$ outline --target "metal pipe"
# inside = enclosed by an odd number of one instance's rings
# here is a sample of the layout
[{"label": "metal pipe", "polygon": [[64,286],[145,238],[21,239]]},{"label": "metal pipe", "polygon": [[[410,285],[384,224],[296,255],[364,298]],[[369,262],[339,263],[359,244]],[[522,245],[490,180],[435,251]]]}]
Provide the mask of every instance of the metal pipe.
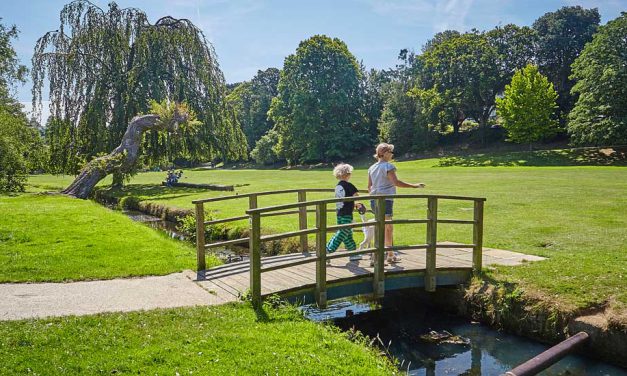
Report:
[{"label": "metal pipe", "polygon": [[589,339],[589,335],[585,332],[580,332],[552,347],[533,358],[505,373],[504,376],[528,376],[535,375],[540,372],[549,367],[560,360],[571,352],[577,347]]}]

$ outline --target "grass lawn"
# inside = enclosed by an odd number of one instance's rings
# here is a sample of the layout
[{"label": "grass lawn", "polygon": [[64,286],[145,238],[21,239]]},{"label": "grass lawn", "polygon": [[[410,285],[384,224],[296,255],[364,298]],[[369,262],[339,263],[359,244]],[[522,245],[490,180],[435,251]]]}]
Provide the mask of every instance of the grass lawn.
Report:
[{"label": "grass lawn", "polygon": [[154,374],[181,375],[198,374],[202,375],[267,374],[363,375],[392,374],[395,370],[392,364],[362,342],[356,343],[347,339],[348,335],[331,326],[325,327],[302,318],[293,308],[266,309],[257,316],[250,305],[241,303],[222,306],[161,310],[142,312],[10,322],[0,322],[0,374],[67,375]]},{"label": "grass lawn", "polygon": [[[170,239],[157,231],[135,222],[120,213],[105,208],[91,201],[73,199],[58,195],[23,194],[14,196],[0,196],[0,211],[2,217],[0,221],[0,282],[66,281],[71,280],[102,279],[147,275],[162,275],[195,267],[195,251],[191,245]],[[208,258],[208,262],[213,265],[219,262],[213,258]]]},{"label": "grass lawn", "polygon": [[[547,261],[516,267],[501,267],[489,274],[498,280],[515,282],[528,291],[542,294],[570,308],[584,308],[608,303],[616,308],[624,309],[627,305],[627,173],[623,160],[596,159],[598,154],[557,151],[544,151],[535,153],[515,153],[397,162],[399,178],[410,182],[425,182],[428,188],[422,190],[399,189],[399,193],[447,194],[486,197],[484,245],[547,257]],[[252,170],[222,169],[218,170],[185,170],[182,181],[192,183],[236,184],[236,193],[295,188],[331,188],[337,183],[329,170]],[[165,176],[165,172],[138,173],[124,190],[115,193],[119,196],[131,195],[155,202],[183,208],[191,208],[193,199],[221,196],[230,193],[181,188],[166,188],[159,185]],[[405,225],[395,227],[395,244],[423,244],[425,237],[424,225]],[[396,201],[395,218],[426,218],[426,204],[424,200],[412,201]],[[472,232],[469,225],[439,225],[438,240],[471,242]],[[442,202],[439,206],[439,218],[471,219],[472,214],[471,204],[462,202]],[[247,205],[247,200],[217,202],[209,207],[217,218],[240,215]],[[261,226],[275,232],[297,230],[297,218],[284,216],[263,218]],[[29,181],[34,190],[65,186],[71,179],[66,177],[34,176]],[[295,195],[260,197],[259,207],[294,202]],[[366,166],[357,166],[351,181],[360,189],[365,189],[367,184]],[[329,198],[329,194],[310,194],[309,198]],[[246,227],[246,220],[238,224]],[[603,166],[608,163],[620,166]],[[334,222],[331,214],[328,221]]]}]

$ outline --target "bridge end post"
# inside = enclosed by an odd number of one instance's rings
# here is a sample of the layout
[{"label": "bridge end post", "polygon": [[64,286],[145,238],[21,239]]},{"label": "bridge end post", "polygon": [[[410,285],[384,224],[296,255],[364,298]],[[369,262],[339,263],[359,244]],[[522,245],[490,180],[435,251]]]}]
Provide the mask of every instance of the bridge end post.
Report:
[{"label": "bridge end post", "polygon": [[438,206],[437,197],[428,197],[427,220],[428,220],[427,224],[426,239],[427,242],[426,257],[425,290],[429,292],[434,292],[436,289],[436,268],[437,234],[437,208]]},{"label": "bridge end post", "polygon": [[[250,290],[253,307],[257,308],[261,306],[261,216],[258,212],[250,215],[250,235],[249,239],[250,261]],[[257,208],[257,195],[254,194],[249,196],[249,208],[253,209]]]},{"label": "bridge end post", "polygon": [[374,263],[373,284],[373,298],[380,298],[384,296],[385,290],[384,272],[385,254],[385,205],[386,207],[385,198],[378,198],[376,204],[377,211],[375,215],[376,219],[375,234],[375,246],[376,250],[373,256],[375,261]]},{"label": "bridge end post", "polygon": [[195,203],[196,229],[196,238],[197,260],[197,271],[201,271],[206,269],[205,250],[205,240],[204,211],[204,207],[202,202]]},{"label": "bridge end post", "polygon": [[327,227],[327,208],[325,203],[317,204],[316,213],[316,225],[317,229],[316,238],[316,253],[317,257],[316,262],[316,286],[315,295],[317,304],[321,308],[325,308],[327,304],[326,273],[326,249]]},{"label": "bridge end post", "polygon": [[[307,206],[300,206],[299,209],[299,230],[303,230],[307,229],[308,225],[307,216]],[[302,253],[308,254],[308,235],[300,235],[300,245]],[[306,202],[307,200],[306,194],[306,190],[298,190],[298,202]]]},{"label": "bridge end post", "polygon": [[483,233],[483,224],[484,204],[484,200],[474,200],[474,213],[473,236],[473,262],[472,267],[474,275],[481,273],[482,267],[482,255]]}]

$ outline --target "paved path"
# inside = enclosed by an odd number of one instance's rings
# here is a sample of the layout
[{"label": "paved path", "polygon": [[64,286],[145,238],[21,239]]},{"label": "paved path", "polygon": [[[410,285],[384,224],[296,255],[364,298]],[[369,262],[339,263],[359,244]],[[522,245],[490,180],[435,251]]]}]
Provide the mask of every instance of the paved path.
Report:
[{"label": "paved path", "polygon": [[85,315],[106,312],[119,312],[201,305],[213,305],[225,303],[225,299],[207,291],[192,280],[196,278],[196,272],[186,271],[164,276],[65,283],[0,284],[0,320],[15,320],[29,318],[40,318],[50,316]]},{"label": "paved path", "polygon": [[[0,320],[15,320],[53,316],[84,315],[108,312],[120,312],[202,305],[216,305],[237,300],[239,294],[248,287],[248,263],[234,263],[207,270],[204,278],[197,280],[197,273],[190,270],[165,276],[64,283],[38,283],[0,284]],[[527,261],[538,261],[544,258],[497,249],[483,248],[483,262],[485,266],[493,264],[508,265],[517,265]],[[329,279],[346,277],[348,274],[373,272],[366,260],[356,263],[350,263],[345,259],[335,259],[326,271]],[[471,250],[451,248],[437,250],[438,268],[453,265],[470,266],[472,257]],[[293,283],[310,283],[312,278],[303,265],[290,272],[287,268],[275,272],[286,276],[281,280]],[[413,260],[417,252],[401,251],[403,260],[400,264],[386,266],[386,272],[392,269],[421,268],[424,263],[421,259]],[[274,264],[305,257],[301,253],[276,257],[264,258],[262,263],[270,266]],[[280,290],[291,286],[284,285],[276,288]]]}]

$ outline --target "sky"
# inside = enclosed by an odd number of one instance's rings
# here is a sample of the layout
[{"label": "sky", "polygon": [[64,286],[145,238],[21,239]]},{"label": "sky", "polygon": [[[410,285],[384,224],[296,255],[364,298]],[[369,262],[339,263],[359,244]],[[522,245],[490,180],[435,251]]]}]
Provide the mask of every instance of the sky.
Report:
[{"label": "sky", "polygon": [[[527,1],[513,0],[332,0],[307,1],[303,0],[117,0],[119,7],[134,7],[144,10],[152,23],[164,15],[189,19],[200,28],[216,50],[218,61],[228,83],[250,80],[258,71],[271,67],[282,68],[285,57],[294,52],[299,42],[319,33],[342,39],[356,58],[368,68],[385,69],[395,67],[399,50],[406,48],[417,51],[436,33],[448,29],[466,31],[473,28],[484,30],[511,23],[530,26],[534,20],[546,13],[554,11],[564,6],[577,5],[599,9],[602,24],[619,16],[621,11],[627,11],[627,0],[531,0]],[[59,25],[59,12],[70,0],[0,0],[0,16],[4,25],[16,25],[20,31],[19,39],[13,43],[21,63],[29,66],[36,40],[48,31],[57,29]],[[32,85],[30,81],[15,89],[18,100],[30,107]],[[91,0],[105,10],[110,0]]]}]

